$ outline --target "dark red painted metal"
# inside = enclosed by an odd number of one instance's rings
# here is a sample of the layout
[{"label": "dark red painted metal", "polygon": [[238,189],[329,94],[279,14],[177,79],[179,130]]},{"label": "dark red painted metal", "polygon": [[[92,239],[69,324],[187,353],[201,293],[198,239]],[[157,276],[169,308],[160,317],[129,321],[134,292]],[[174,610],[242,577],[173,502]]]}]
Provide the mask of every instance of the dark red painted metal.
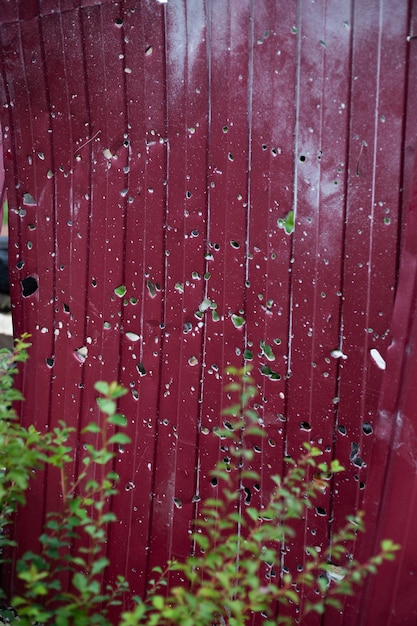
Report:
[{"label": "dark red painted metal", "polygon": [[[188,554],[190,521],[198,512],[198,500],[213,493],[208,474],[221,453],[211,430],[221,422],[225,366],[242,364],[244,351],[251,350],[260,396],[258,409],[269,434],[255,460],[262,477],[260,489],[247,485],[258,505],[266,496],[271,474],[281,471],[284,453],[297,453],[305,439],[323,446],[327,460],[336,455],[347,467],[299,528],[307,542],[323,548],[349,512],[362,505],[364,491],[374,503],[368,533],[384,536],[392,531],[378,520],[392,506],[388,496],[398,488],[403,476],[389,445],[374,435],[382,373],[369,352],[376,349],[384,359],[391,338],[390,329],[403,225],[402,212],[411,194],[410,174],[416,146],[414,40],[406,41],[415,24],[415,2],[400,0],[281,2],[273,0],[140,1],[0,0],[2,122],[6,179],[10,208],[10,258],[15,329],[33,334],[31,357],[23,375],[23,422],[51,428],[63,417],[77,428],[74,474],[82,457],[84,438],[79,431],[97,415],[93,385],[97,379],[118,379],[131,390],[120,405],[128,418],[132,445],[118,452],[116,467],[121,477],[121,492],[110,504],[120,520],[109,535],[108,554],[113,564],[108,579],[124,573],[136,593],[142,593],[152,566]],[[31,548],[41,530],[45,511],[60,503],[54,475],[34,483],[26,514],[19,517],[17,532],[22,549]],[[327,614],[325,624],[357,623],[359,613],[369,626],[386,591],[380,583],[366,592],[369,603],[361,609],[361,596],[346,604],[344,615]],[[389,405],[400,387],[386,373],[382,408]],[[301,546],[289,545],[286,564],[292,568],[303,564]],[[35,277],[40,288],[30,296],[22,297],[22,279]],[[382,466],[391,478],[389,492],[374,478]],[[282,224],[292,209],[296,212],[294,233],[287,233]],[[273,347],[274,362],[262,355],[262,341]],[[403,618],[414,610],[398,592]],[[261,373],[266,366],[281,375],[277,381]],[[236,329],[232,315],[244,316],[245,324]],[[397,531],[408,539],[405,517]],[[415,307],[410,295],[404,317]],[[120,298],[115,291],[123,285],[127,292]],[[383,492],[384,510],[376,506]]]}]

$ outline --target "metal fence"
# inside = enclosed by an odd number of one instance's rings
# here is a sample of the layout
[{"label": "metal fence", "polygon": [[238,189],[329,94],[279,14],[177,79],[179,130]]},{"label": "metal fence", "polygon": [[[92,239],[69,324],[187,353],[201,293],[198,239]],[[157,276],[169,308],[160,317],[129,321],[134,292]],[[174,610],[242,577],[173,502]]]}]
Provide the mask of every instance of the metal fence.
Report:
[{"label": "metal fence", "polygon": [[[416,3],[411,0],[167,0],[43,0],[0,0],[1,118],[10,228],[9,256],[15,332],[31,332],[33,345],[21,380],[26,399],[22,419],[44,429],[64,419],[80,430],[97,415],[93,385],[99,379],[120,381],[130,389],[121,404],[133,445],[119,452],[116,464],[123,488],[111,504],[119,519],[107,546],[112,568],[107,577],[126,574],[135,593],[142,593],[152,566],[189,553],[189,520],[198,513],[198,500],[213,493],[208,473],[220,455],[218,441],[208,433],[221,422],[225,366],[251,360],[259,390],[259,411],[269,434],[255,458],[264,478],[259,490],[247,483],[253,502],[261,503],[269,474],[280,471],[284,454],[297,454],[303,440],[320,444],[327,459],[337,457],[347,468],[304,521],[307,541],[323,547],[348,513],[369,501],[368,543],[376,536],[406,535],[411,556],[412,509],[393,510],[386,504],[395,493],[405,501],[414,482],[415,432],[399,467],[390,440],[375,436],[382,379],[387,412],[400,388],[399,370],[408,334],[385,374],[406,207],[410,200],[417,131],[416,58]],[[380,609],[389,624],[413,624],[416,620],[407,559],[403,551],[398,583],[387,606],[392,575],[386,568],[376,585],[348,602],[343,613],[311,618],[309,624],[373,624]],[[22,550],[33,546],[40,533],[45,511],[58,505],[59,491],[51,476],[34,484],[28,506],[16,525]],[[302,549],[289,545],[288,567],[302,565]],[[404,367],[413,375],[415,340]],[[396,315],[412,318],[415,295],[409,295],[409,308]],[[408,256],[413,275],[416,256],[411,235]],[[409,415],[415,413],[410,379]],[[403,271],[404,290],[409,285],[407,263]],[[79,458],[83,441],[78,434]]]}]

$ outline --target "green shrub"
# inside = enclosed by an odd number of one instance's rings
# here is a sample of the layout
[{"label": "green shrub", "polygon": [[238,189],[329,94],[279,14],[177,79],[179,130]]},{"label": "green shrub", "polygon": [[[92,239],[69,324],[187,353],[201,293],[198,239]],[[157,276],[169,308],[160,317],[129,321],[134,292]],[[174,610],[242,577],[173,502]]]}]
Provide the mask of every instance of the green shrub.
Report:
[{"label": "green shrub", "polygon": [[[253,440],[266,435],[251,404],[257,391],[248,369],[230,369],[228,373],[236,378],[227,389],[237,400],[224,411],[224,426],[215,433],[228,448],[228,456],[213,469],[213,478],[217,480],[219,497],[203,502],[192,536],[193,554],[183,561],[170,561],[164,569],[156,568],[145,598],[134,598],[133,609],[122,614],[119,626],[155,625],[208,626],[215,624],[244,625],[254,613],[263,613],[265,624],[292,623],[288,617],[274,618],[275,605],[301,605],[301,589],[311,588],[314,592],[304,608],[304,615],[312,611],[323,613],[327,604],[340,607],[340,596],[351,594],[368,574],[375,574],[383,559],[393,559],[398,546],[389,541],[382,542],[380,553],[365,563],[358,563],[347,556],[346,542],[354,541],[358,531],[363,530],[362,514],[354,515],[321,554],[314,547],[304,546],[306,559],[303,571],[272,577],[271,571],[282,572],[282,547],[295,533],[295,527],[311,507],[322,482],[343,469],[338,462],[320,463],[320,449],[306,443],[298,461],[288,458],[285,476],[272,476],[273,486],[265,507],[243,506],[245,480],[260,480],[252,470]],[[68,480],[66,468],[73,461],[73,448],[68,444],[73,429],[62,423],[52,432],[40,433],[32,426],[25,428],[20,424],[13,404],[23,399],[14,386],[14,378],[19,363],[27,358],[28,336],[23,336],[16,344],[14,352],[0,351],[0,547],[3,553],[14,546],[12,524],[16,511],[24,504],[32,470],[52,466],[59,472],[62,495],[62,510],[49,512],[37,553],[27,553],[18,561],[16,572],[23,589],[20,595],[9,599],[10,609],[0,609],[0,614],[19,625],[46,624],[57,626],[111,625],[107,614],[111,606],[120,605],[123,594],[128,593],[128,583],[120,576],[115,585],[101,589],[102,574],[111,564],[104,555],[108,525],[117,520],[108,507],[109,499],[116,493],[117,473],[107,470],[114,456],[114,444],[128,445],[129,439],[121,429],[127,421],[117,410],[117,401],[126,392],[117,383],[98,382],[95,387],[99,395],[97,402],[103,416],[102,424],[90,423],[83,432],[98,441],[98,445],[87,444],[81,470],[74,481]],[[170,572],[179,572],[184,582],[181,586],[167,587]]]},{"label": "green shrub", "polygon": [[[110,624],[106,617],[109,607],[120,603],[120,597],[128,588],[124,579],[119,577],[115,586],[101,590],[101,575],[110,562],[103,554],[107,536],[107,526],[116,519],[114,514],[106,509],[109,498],[116,493],[117,473],[106,470],[114,454],[115,443],[124,445],[131,441],[124,432],[116,432],[109,437],[107,432],[126,425],[125,417],[117,412],[117,400],[126,392],[118,384],[96,383],[96,390],[102,395],[96,400],[105,419],[102,424],[92,423],[85,428],[84,434],[91,433],[98,442],[97,446],[86,444],[86,450],[78,476],[73,482],[68,480],[67,466],[73,462],[73,450],[68,441],[74,429],[62,423],[50,433],[39,433],[32,425],[27,429],[21,426],[12,403],[22,400],[21,394],[13,387],[16,365],[27,358],[27,335],[17,342],[14,352],[1,351],[0,394],[0,454],[2,471],[0,477],[0,521],[1,527],[0,548],[14,546],[9,530],[17,508],[25,503],[25,495],[33,468],[40,469],[51,465],[59,472],[62,501],[61,511],[49,511],[43,534],[39,539],[41,547],[38,553],[28,552],[18,561],[16,575],[23,582],[24,592],[9,601],[19,616],[18,624],[53,624],[57,626],[101,624]],[[64,588],[62,580],[69,580],[68,588]],[[75,551],[68,548],[75,545]]]},{"label": "green shrub", "polygon": [[[285,573],[274,582],[271,572],[283,572],[283,547],[288,539],[296,536],[295,528],[313,505],[316,496],[333,474],[344,470],[336,459],[329,464],[320,462],[321,450],[305,442],[304,452],[298,460],[288,458],[285,476],[271,476],[274,486],[264,507],[243,506],[246,481],[260,481],[260,476],[251,470],[254,440],[266,436],[257,414],[249,405],[257,391],[249,369],[228,368],[229,373],[237,379],[226,388],[237,396],[236,402],[226,409],[224,427],[216,433],[227,443],[228,457],[220,462],[212,473],[219,483],[220,498],[205,500],[192,537],[196,553],[182,562],[170,562],[164,571],[157,569],[146,598],[138,600],[135,610],[122,616],[121,626],[144,624],[150,626],[176,624],[184,626],[206,626],[212,624],[244,625],[254,613],[261,613],[266,626],[280,623],[293,624],[291,618],[283,616],[275,618],[276,604],[302,606],[302,589],[311,588],[313,592],[303,608],[299,623],[312,611],[323,614],[326,606],[341,608],[340,596],[350,595],[369,573],[374,574],[384,559],[392,560],[398,547],[390,541],[383,541],[380,553],[364,564],[353,560],[348,553],[347,542],[355,541],[358,532],[364,530],[362,513],[350,517],[343,528],[334,536],[327,550],[320,552],[313,546],[304,546],[306,558],[303,571]],[[165,592],[167,573],[178,570],[187,583]]]}]

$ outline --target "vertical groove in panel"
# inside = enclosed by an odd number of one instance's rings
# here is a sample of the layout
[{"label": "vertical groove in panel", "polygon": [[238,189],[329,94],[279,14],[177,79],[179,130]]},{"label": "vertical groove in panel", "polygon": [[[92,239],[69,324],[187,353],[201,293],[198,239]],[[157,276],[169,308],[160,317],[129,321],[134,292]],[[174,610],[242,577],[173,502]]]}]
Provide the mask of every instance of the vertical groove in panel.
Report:
[{"label": "vertical groove in panel", "polygon": [[[164,362],[164,357],[166,341],[167,310],[168,276],[168,259],[166,255],[161,261],[164,268],[164,274],[163,278],[164,290],[162,305],[161,318],[163,326],[159,367],[159,381],[158,394],[157,417],[155,428],[153,451],[151,457],[153,470],[151,482],[151,499],[149,509],[149,526],[147,536],[146,548],[147,552],[144,574],[145,580],[149,579],[152,573],[152,567],[151,552],[153,531],[154,503],[153,495],[156,491],[156,470],[158,458],[158,454],[159,432],[162,427],[161,424],[162,416],[161,403]],[[167,57],[168,40],[167,23],[167,7],[163,5],[163,12],[161,16],[162,23],[164,52],[163,59],[164,109],[165,137],[168,141],[166,149],[164,168],[165,166],[164,177],[166,182],[165,193],[165,197],[164,216],[163,220],[165,227],[168,223],[168,216],[170,197],[170,177],[169,173],[170,169],[169,132],[169,114],[168,97],[167,74],[167,66],[168,62]],[[164,248],[164,254],[168,250],[167,235],[166,227],[163,234]]]},{"label": "vertical groove in panel", "polygon": [[[252,159],[252,141],[253,143],[252,129],[253,119],[252,121],[253,111],[252,105],[253,97],[253,70],[254,26],[254,7],[253,0],[250,1],[250,23],[249,46],[248,73],[247,111],[247,176],[247,205],[246,228],[246,232],[245,251],[246,255],[245,280],[249,281],[249,267],[250,245],[250,228],[252,201],[252,188],[251,181]],[[247,289],[245,289],[244,308],[247,309]],[[245,329],[245,345],[247,345],[247,326]]]},{"label": "vertical groove in panel", "polygon": [[[55,307],[56,297],[56,283],[57,279],[56,272],[57,237],[56,222],[57,210],[55,181],[53,181],[52,192],[53,196],[52,201],[52,244],[53,248],[52,261],[52,296]],[[42,24],[42,20],[38,18],[39,38],[41,53],[42,72],[44,76],[45,91],[47,110],[49,125],[51,125],[51,115],[52,109],[49,89],[48,84],[48,75],[46,66]],[[52,472],[50,468],[46,468],[45,473],[46,479],[44,483],[44,489],[42,521],[43,527],[47,519],[48,510],[56,510],[57,501],[55,499],[53,509],[49,508],[47,484],[51,477]],[[47,417],[48,428],[51,430],[54,428],[52,411],[53,403],[53,385],[50,381],[47,405],[48,406]],[[51,155],[51,165],[52,171],[55,171],[54,155],[54,139],[51,132],[49,140],[49,148]],[[54,347],[55,341],[55,335],[51,333],[50,344],[50,353],[52,359],[56,352]],[[55,329],[55,316],[53,313],[52,324],[49,330]]]},{"label": "vertical groove in panel", "polygon": [[[294,61],[296,74],[295,111],[294,144],[294,165],[293,198],[294,224],[297,216],[298,190],[298,167],[297,156],[298,150],[299,128],[300,96],[300,72],[301,68],[300,57],[301,38],[300,34],[301,24],[301,1],[297,0],[297,20],[296,24],[297,34],[297,47]],[[286,377],[288,381],[291,375],[292,363],[293,318],[294,313],[293,308],[293,274],[290,269],[289,292],[289,309],[288,332],[288,357]],[[294,240],[292,236],[291,241],[291,254],[290,263],[294,256]],[[288,415],[288,402],[286,399],[285,414]],[[286,449],[285,454],[288,454],[288,443],[286,438]],[[288,398],[288,383],[286,386],[286,398]]]},{"label": "vertical groove in panel", "polygon": [[[124,0],[114,3],[117,8],[117,20],[121,20],[120,29],[120,47],[119,58],[122,62],[121,82],[122,104],[123,109],[118,114],[123,116],[125,120],[123,138],[123,144],[126,148],[125,166],[123,170],[123,195],[121,206],[123,212],[122,219],[122,227],[123,231],[121,245],[122,257],[120,261],[121,269],[120,284],[128,286],[128,276],[127,267],[128,259],[126,253],[127,248],[128,226],[129,193],[124,191],[130,189],[131,179],[130,167],[131,163],[131,152],[129,130],[134,122],[129,114],[127,81],[129,75],[127,71],[126,48],[128,39],[125,28],[125,21],[127,16]],[[124,515],[119,516],[120,524],[124,538],[124,554],[119,562],[120,572],[112,572],[106,577],[111,584],[117,576],[121,574],[128,580],[129,574],[127,563],[131,548],[132,533],[131,520],[124,510]],[[114,355],[115,364],[114,368],[117,372],[116,379],[121,382],[124,378],[123,347],[123,340],[128,327],[127,318],[127,307],[124,306],[121,311],[120,320],[120,326],[124,333],[119,335],[117,355]],[[113,551],[113,542],[120,545],[120,538],[111,526],[108,535],[108,541],[106,547],[106,556],[112,563]],[[135,484],[134,476],[129,480],[123,475],[119,489],[126,491],[126,485]],[[120,461],[120,457],[113,460],[113,469],[118,473]],[[133,494],[131,498],[126,498],[130,510],[134,509]],[[114,496],[109,503],[112,510],[115,505]],[[90,246],[88,241],[87,247],[89,251]]]},{"label": "vertical groove in panel", "polygon": [[[341,379],[343,375],[344,347],[344,314],[343,295],[345,292],[345,267],[346,249],[348,201],[346,192],[343,204],[342,231],[340,257],[340,291],[342,295],[340,302],[338,313],[339,337],[339,343],[333,348],[340,351],[340,355],[337,361],[335,381],[335,397],[340,399],[341,391]],[[346,145],[344,155],[344,160],[346,164],[343,180],[344,189],[348,189],[349,174],[351,167],[349,163],[349,155],[352,141],[350,124],[352,105],[353,63],[353,35],[355,27],[354,21],[354,0],[350,0],[349,5],[349,20],[350,28],[349,49],[346,73],[348,78],[347,99],[347,130]],[[340,437],[339,426],[340,426],[339,403],[336,403],[334,410],[334,420],[332,444],[332,458],[338,458],[337,451],[337,442]],[[334,493],[332,489],[330,496],[329,513],[330,519],[334,519],[335,503]],[[329,526],[329,543],[331,543],[334,532],[334,528],[331,523]]]}]

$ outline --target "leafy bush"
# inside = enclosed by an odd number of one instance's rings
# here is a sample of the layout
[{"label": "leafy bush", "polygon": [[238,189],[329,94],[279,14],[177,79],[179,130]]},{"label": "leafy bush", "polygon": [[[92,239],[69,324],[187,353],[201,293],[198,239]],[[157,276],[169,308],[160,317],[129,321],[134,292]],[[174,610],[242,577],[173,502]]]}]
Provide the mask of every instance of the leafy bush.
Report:
[{"label": "leafy bush", "polygon": [[[282,573],[282,545],[295,534],[295,524],[304,517],[324,481],[343,469],[336,460],[329,465],[320,462],[321,450],[305,443],[303,455],[297,461],[288,458],[286,475],[272,477],[274,486],[264,507],[243,506],[244,481],[260,479],[251,469],[253,447],[246,444],[266,434],[250,404],[257,391],[248,369],[232,369],[228,372],[237,379],[226,389],[237,396],[236,402],[226,409],[224,427],[215,432],[227,445],[228,457],[219,462],[213,471],[213,477],[218,483],[219,497],[203,502],[192,536],[193,554],[181,562],[169,562],[164,569],[156,568],[145,598],[134,598],[133,609],[122,614],[119,626],[180,624],[184,626],[207,626],[213,624],[242,625],[255,613],[262,613],[265,624],[292,623],[285,615],[275,618],[276,607],[291,604],[301,607],[302,589],[313,589],[303,613],[323,613],[326,605],[340,607],[338,597],[353,593],[354,588],[385,559],[393,559],[398,546],[389,541],[383,542],[380,553],[363,564],[348,557],[346,542],[354,541],[358,531],[363,529],[362,514],[354,515],[333,539],[330,547],[321,554],[313,547],[305,546],[306,559],[303,571]],[[67,467],[73,460],[73,450],[69,442],[73,429],[62,423],[52,432],[40,433],[32,426],[25,428],[20,424],[13,404],[23,399],[14,386],[14,378],[19,363],[27,358],[28,336],[23,336],[16,344],[14,352],[0,351],[0,547],[4,555],[14,548],[12,522],[18,508],[25,504],[26,493],[33,470],[54,467],[60,476],[62,508],[49,513],[40,540],[40,551],[24,554],[17,564],[16,574],[22,585],[22,594],[11,599],[9,609],[0,609],[0,615],[21,625],[48,624],[58,626],[111,625],[107,614],[111,606],[120,605],[123,594],[128,593],[128,583],[120,576],[114,586],[101,587],[102,574],[111,564],[104,555],[108,525],[117,520],[108,507],[109,499],[116,493],[117,473],[107,470],[115,454],[113,446],[129,444],[128,436],[119,430],[127,421],[117,410],[117,401],[126,392],[117,383],[98,382],[95,387],[99,395],[97,402],[104,419],[101,424],[92,423],[83,431],[86,437],[91,436],[98,444],[87,444],[81,470],[75,480],[67,480]],[[179,571],[183,582],[182,586],[167,587],[168,574]]]},{"label": "leafy bush", "polygon": [[[303,609],[300,621],[311,611],[323,614],[327,605],[341,609],[340,596],[350,595],[369,573],[375,574],[384,559],[392,560],[398,547],[390,541],[383,541],[380,553],[364,564],[353,560],[348,553],[347,543],[355,541],[358,531],[364,530],[361,512],[350,517],[343,528],[334,536],[328,549],[321,553],[314,546],[304,546],[306,558],[303,570],[292,573],[283,568],[283,547],[288,539],[296,537],[295,527],[313,505],[314,499],[334,473],[344,471],[337,459],[328,464],[320,462],[321,450],[305,442],[304,453],[297,461],[288,457],[286,476],[271,476],[274,486],[264,507],[242,506],[246,495],[244,484],[252,480],[260,482],[260,476],[250,469],[254,439],[266,436],[257,414],[250,407],[250,402],[258,392],[248,369],[229,368],[228,372],[237,379],[226,388],[237,395],[237,401],[224,411],[226,420],[217,435],[228,443],[228,456],[220,462],[212,473],[220,485],[220,498],[205,500],[192,537],[196,553],[182,562],[170,562],[164,572],[158,568],[145,600],[137,599],[138,604],[134,611],[123,615],[121,626],[180,624],[184,626],[205,626],[209,624],[227,624],[237,626],[247,623],[255,612],[261,614],[265,625],[292,624],[292,619],[284,615],[275,617],[277,606],[293,604],[300,609],[306,588],[313,590]],[[164,592],[169,571],[179,571],[187,583]]]},{"label": "leafy bush", "polygon": [[[107,526],[116,519],[114,513],[105,509],[109,499],[116,492],[117,474],[106,469],[114,455],[114,444],[129,444],[130,440],[124,432],[117,432],[108,437],[108,431],[126,425],[125,417],[117,413],[117,400],[126,393],[118,384],[96,383],[96,390],[102,395],[96,400],[105,418],[102,424],[90,423],[82,434],[92,434],[99,445],[86,444],[81,468],[75,481],[68,481],[67,466],[73,462],[73,450],[68,441],[74,429],[62,423],[50,433],[39,433],[32,425],[27,429],[20,425],[12,403],[22,399],[21,394],[13,388],[13,378],[16,373],[16,364],[27,359],[27,335],[17,342],[13,353],[2,352],[0,379],[0,454],[2,471],[0,481],[0,520],[2,532],[0,539],[0,548],[14,546],[8,531],[18,506],[25,503],[25,495],[33,468],[40,469],[49,466],[55,467],[59,473],[62,501],[61,511],[49,511],[44,531],[39,539],[41,550],[37,553],[28,552],[17,562],[17,576],[24,584],[24,592],[11,600],[11,606],[19,613],[19,624],[53,624],[57,626],[97,624],[109,624],[106,615],[110,606],[120,603],[120,597],[128,588],[124,579],[119,577],[115,586],[101,590],[101,575],[110,562],[103,554],[107,536]],[[75,546],[75,552],[68,547]]]}]

